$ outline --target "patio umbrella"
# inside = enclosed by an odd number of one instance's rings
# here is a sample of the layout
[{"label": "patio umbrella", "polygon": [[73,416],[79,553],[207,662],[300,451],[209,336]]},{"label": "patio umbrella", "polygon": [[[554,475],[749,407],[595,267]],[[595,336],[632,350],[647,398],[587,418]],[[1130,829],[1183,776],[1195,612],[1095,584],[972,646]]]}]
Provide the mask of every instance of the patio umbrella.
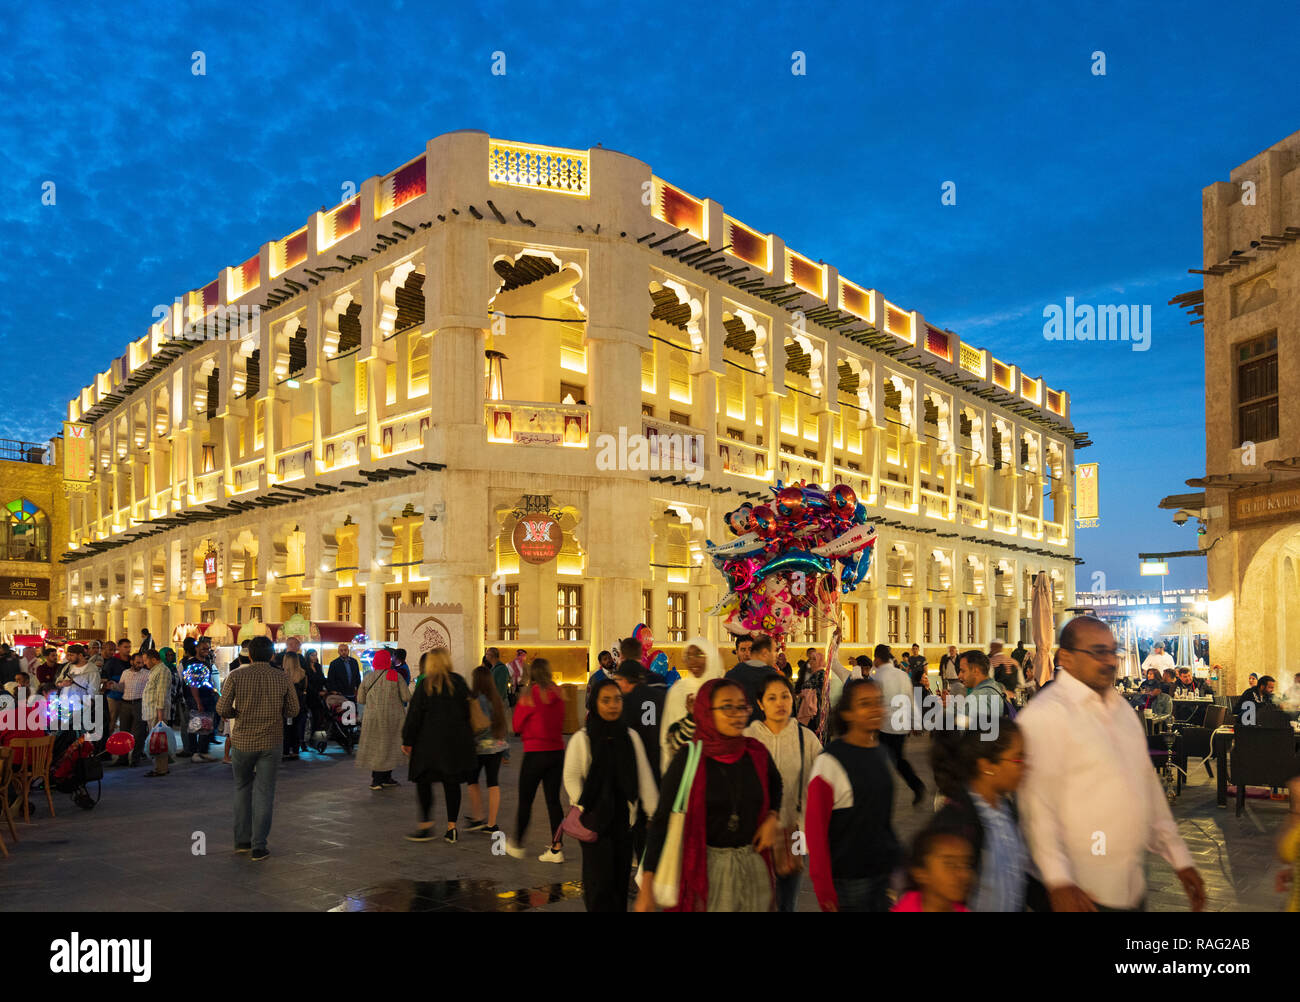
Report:
[{"label": "patio umbrella", "polygon": [[1033,586],[1031,614],[1032,633],[1035,646],[1034,657],[1034,675],[1038,685],[1044,684],[1050,676],[1051,666],[1051,646],[1054,636],[1053,603],[1049,578],[1047,572],[1041,572],[1035,576]]}]

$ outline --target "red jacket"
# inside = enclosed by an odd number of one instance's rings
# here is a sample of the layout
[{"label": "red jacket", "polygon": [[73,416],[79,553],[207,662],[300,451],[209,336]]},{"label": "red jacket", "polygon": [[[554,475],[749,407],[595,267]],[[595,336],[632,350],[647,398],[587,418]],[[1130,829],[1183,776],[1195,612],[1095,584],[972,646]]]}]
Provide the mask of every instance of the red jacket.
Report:
[{"label": "red jacket", "polygon": [[525,697],[521,697],[514,710],[513,719],[513,730],[522,737],[524,752],[560,751],[564,750],[563,726],[565,714],[565,703],[558,689],[552,690],[549,700],[544,700],[541,688],[535,685],[529,689],[526,697],[531,705],[525,705]]}]

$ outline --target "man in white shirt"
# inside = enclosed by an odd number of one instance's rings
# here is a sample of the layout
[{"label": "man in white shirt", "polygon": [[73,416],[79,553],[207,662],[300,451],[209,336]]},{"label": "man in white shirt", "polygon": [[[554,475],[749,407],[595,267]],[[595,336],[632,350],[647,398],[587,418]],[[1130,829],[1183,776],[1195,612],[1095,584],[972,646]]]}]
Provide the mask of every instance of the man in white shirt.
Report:
[{"label": "man in white shirt", "polygon": [[1054,911],[1143,910],[1145,895],[1143,865],[1147,848],[1158,853],[1174,867],[1195,912],[1204,908],[1205,888],[1173,819],[1162,788],[1151,765],[1143,725],[1113,687],[1118,666],[1115,636],[1104,622],[1092,617],[1077,617],[1063,627],[1059,644],[1060,668],[1053,682],[1031,701],[1018,720],[1025,746],[1028,767],[1017,797],[1027,845],[1047,887]]},{"label": "man in white shirt", "polygon": [[1148,668],[1154,668],[1163,676],[1164,670],[1173,670],[1175,666],[1174,658],[1165,652],[1164,643],[1157,643],[1141,666],[1141,675],[1145,678]]},{"label": "man in white shirt", "polygon": [[881,689],[886,713],[879,735],[880,742],[888,750],[898,772],[913,792],[913,805],[920,803],[924,795],[925,787],[903,755],[906,736],[910,733],[915,716],[915,699],[911,681],[906,673],[894,665],[891,650],[885,643],[875,646],[873,661],[875,682]]}]

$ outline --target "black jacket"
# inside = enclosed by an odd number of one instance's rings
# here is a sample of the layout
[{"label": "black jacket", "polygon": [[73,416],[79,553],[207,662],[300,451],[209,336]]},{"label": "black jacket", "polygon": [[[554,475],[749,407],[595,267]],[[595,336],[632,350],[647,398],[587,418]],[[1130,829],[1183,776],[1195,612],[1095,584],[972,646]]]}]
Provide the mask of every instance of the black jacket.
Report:
[{"label": "black jacket", "polygon": [[331,662],[328,670],[326,687],[328,691],[340,693],[349,696],[355,696],[360,680],[360,670],[358,660],[350,656],[346,658],[337,657]]},{"label": "black jacket", "polygon": [[478,764],[470,722],[468,685],[459,674],[451,673],[449,688],[429,694],[423,681],[414,686],[402,733],[402,744],[411,747],[409,779],[418,782],[471,782]]}]

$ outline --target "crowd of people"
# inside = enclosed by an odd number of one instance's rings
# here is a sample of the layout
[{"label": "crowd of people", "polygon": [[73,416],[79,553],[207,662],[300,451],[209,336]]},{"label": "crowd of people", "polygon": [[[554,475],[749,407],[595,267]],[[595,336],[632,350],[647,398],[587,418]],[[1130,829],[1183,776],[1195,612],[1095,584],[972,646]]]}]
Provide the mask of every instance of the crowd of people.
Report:
[{"label": "crowd of people", "polygon": [[[65,663],[42,655],[12,670],[10,653],[0,648],[0,669],[42,692],[103,693],[115,728],[135,736],[129,765],[145,754],[147,729],[166,723],[182,733],[184,749],[153,754],[151,776],[165,776],[177,756],[212,761],[211,747],[223,741],[235,776],[234,849],[267,858],[278,766],[297,757],[332,708],[359,707],[357,761],[378,793],[403,785],[393,775],[403,765],[416,794],[417,825],[406,838],[419,843],[435,840],[435,786],[442,789],[445,843],[456,844],[464,833],[486,833],[494,853],[524,859],[539,790],[547,817],[538,860],[558,864],[580,849],[584,903],[591,911],[796,911],[805,870],[818,906],[825,911],[1119,911],[1145,908],[1144,855],[1149,846],[1173,865],[1193,911],[1204,907],[1205,891],[1149,760],[1142,723],[1116,691],[1119,652],[1109,626],[1081,616],[1062,628],[1049,677],[1041,687],[1027,649],[946,650],[934,685],[919,645],[898,655],[885,644],[843,666],[837,630],[826,652],[808,647],[793,665],[768,635],[737,637],[730,668],[706,637],[690,638],[672,675],[650,670],[641,641],[631,637],[601,656],[587,683],[583,726],[565,739],[566,702],[547,660],[519,650],[508,664],[493,647],[465,679],[443,647],[421,655],[415,679],[401,649],[384,650],[365,672],[344,644],[327,670],[294,639],[277,655],[269,638],[251,639],[219,687],[209,642],[187,639],[181,655],[147,644],[69,646]],[[928,791],[907,757],[928,754],[937,791],[932,815],[909,847],[901,844],[893,825],[896,775],[921,807]],[[981,708],[960,725],[922,730],[916,706],[928,695]],[[510,761],[511,731],[522,739],[515,817],[500,818],[502,766]],[[1174,672],[1173,691],[1205,693],[1204,682]],[[1251,694],[1268,702],[1273,679],[1252,679]],[[1155,666],[1143,686],[1168,684]]]}]

